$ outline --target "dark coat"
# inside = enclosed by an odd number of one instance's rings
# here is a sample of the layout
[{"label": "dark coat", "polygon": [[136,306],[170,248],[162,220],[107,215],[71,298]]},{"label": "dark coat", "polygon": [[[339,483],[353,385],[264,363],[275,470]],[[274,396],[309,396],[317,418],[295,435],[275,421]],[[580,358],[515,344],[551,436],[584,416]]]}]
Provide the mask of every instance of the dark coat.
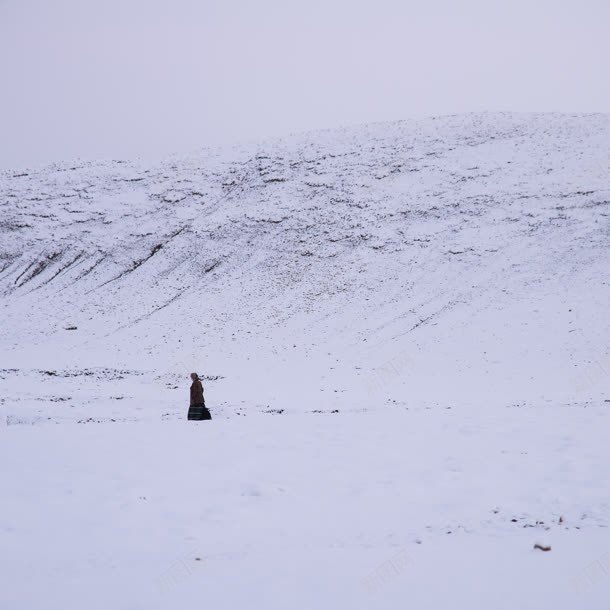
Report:
[{"label": "dark coat", "polygon": [[203,393],[203,388],[200,379],[193,380],[190,390],[190,405],[187,418],[189,420],[211,420],[211,415],[208,409],[206,408]]},{"label": "dark coat", "polygon": [[196,405],[205,404],[202,384],[200,380],[196,378],[193,382],[190,388],[190,405]]}]

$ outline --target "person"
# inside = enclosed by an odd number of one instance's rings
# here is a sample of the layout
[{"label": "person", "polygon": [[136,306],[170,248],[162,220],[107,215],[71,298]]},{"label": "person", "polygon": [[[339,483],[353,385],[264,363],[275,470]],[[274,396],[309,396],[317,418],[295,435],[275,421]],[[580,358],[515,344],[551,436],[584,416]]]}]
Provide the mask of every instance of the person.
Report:
[{"label": "person", "polygon": [[205,404],[203,392],[203,387],[200,379],[197,373],[191,373],[192,384],[190,388],[190,405],[188,413],[188,420],[211,420],[211,415]]}]

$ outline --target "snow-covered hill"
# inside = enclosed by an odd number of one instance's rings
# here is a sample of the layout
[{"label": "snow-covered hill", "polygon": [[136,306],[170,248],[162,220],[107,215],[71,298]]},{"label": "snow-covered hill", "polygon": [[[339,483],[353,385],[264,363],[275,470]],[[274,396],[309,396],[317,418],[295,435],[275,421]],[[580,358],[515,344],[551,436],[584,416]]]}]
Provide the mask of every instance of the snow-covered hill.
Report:
[{"label": "snow-covered hill", "polygon": [[[96,368],[99,379],[108,379],[107,369],[142,372],[134,387],[156,378],[162,412],[173,412],[161,390],[195,369],[222,379],[208,389],[217,408],[231,414],[239,407],[308,410],[361,409],[391,405],[598,400],[608,391],[610,326],[606,312],[610,297],[610,117],[605,115],[563,115],[479,114],[383,124],[314,133],[226,151],[210,151],[147,168],[130,162],[61,164],[41,170],[6,173],[0,178],[0,267],[2,368],[4,378],[33,374],[46,381]],[[127,392],[124,410],[138,389]]]},{"label": "snow-covered hill", "polygon": [[[5,173],[0,179],[0,608],[185,609],[407,608],[607,610],[610,575],[608,424],[610,413],[610,178],[610,116],[483,114],[384,124],[318,133],[171,160],[151,168],[128,162],[84,163]],[[213,422],[185,422],[190,371],[201,372]]]}]

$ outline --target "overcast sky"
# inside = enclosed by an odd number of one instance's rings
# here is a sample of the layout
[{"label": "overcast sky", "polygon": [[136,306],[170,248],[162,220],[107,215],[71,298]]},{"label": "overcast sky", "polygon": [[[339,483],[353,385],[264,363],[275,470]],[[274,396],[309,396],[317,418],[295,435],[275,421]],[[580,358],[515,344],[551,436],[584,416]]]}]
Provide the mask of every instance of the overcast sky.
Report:
[{"label": "overcast sky", "polygon": [[0,0],[0,167],[18,167],[71,158],[158,158],[172,152],[186,152],[205,145],[354,123],[483,110],[610,112],[610,0],[57,0]]}]

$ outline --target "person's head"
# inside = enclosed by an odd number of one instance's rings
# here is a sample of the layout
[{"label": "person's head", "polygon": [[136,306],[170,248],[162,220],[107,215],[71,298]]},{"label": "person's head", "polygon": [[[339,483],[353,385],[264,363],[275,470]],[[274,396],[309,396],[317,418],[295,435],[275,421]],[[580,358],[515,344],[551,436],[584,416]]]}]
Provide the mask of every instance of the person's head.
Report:
[{"label": "person's head", "polygon": [[193,372],[190,376],[193,381],[197,380],[198,378],[198,374]]}]

